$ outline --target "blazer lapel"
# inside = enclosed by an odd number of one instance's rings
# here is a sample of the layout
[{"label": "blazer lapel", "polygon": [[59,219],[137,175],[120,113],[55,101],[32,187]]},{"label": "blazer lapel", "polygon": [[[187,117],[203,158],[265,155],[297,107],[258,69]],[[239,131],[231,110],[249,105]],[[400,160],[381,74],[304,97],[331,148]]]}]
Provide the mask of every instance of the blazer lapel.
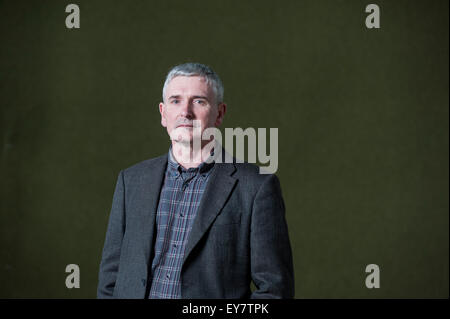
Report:
[{"label": "blazer lapel", "polygon": [[211,225],[221,210],[229,196],[236,182],[236,179],[230,176],[235,170],[234,164],[228,164],[216,163],[209,177],[208,184],[202,197],[200,205],[190,233],[186,247],[183,263],[184,263],[193,249]]},{"label": "blazer lapel", "polygon": [[153,241],[155,230],[155,224],[158,202],[167,164],[167,154],[160,157],[156,158],[154,162],[149,165],[141,177],[141,185],[140,186],[141,192],[139,197],[140,203],[139,211],[141,215],[142,227],[142,247],[145,259],[147,263],[151,262],[149,259],[153,250]]}]

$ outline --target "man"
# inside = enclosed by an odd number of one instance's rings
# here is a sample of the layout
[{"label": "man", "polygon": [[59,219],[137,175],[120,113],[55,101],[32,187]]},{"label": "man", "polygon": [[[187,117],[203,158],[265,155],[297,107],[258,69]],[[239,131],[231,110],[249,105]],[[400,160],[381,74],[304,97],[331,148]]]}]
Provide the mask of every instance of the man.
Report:
[{"label": "man", "polygon": [[[159,105],[162,126],[166,127],[171,139],[171,145],[168,154],[141,162],[120,172],[116,187],[99,271],[98,298],[292,298],[294,294],[294,280],[291,250],[285,218],[285,209],[279,182],[275,175],[260,174],[257,165],[217,160],[226,153],[210,140],[202,141],[199,148],[193,146],[197,137],[194,123],[198,123],[199,132],[221,125],[227,108],[223,101],[223,86],[218,76],[207,66],[195,63],[187,63],[173,68],[167,75],[163,90],[163,101]],[[250,286],[251,280],[256,288],[252,293]]]}]

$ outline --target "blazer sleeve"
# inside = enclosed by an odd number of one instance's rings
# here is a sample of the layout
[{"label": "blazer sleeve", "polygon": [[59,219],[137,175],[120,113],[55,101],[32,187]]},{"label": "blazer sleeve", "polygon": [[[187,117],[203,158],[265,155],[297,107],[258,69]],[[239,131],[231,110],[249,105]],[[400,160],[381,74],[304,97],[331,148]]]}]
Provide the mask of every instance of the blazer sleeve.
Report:
[{"label": "blazer sleeve", "polygon": [[285,219],[285,208],[280,185],[278,178],[274,175],[268,175],[268,176],[256,194],[253,205],[251,225],[250,243],[251,247],[251,271],[252,279],[257,289],[252,293],[251,298],[294,298],[294,282],[293,261],[286,220]]},{"label": "blazer sleeve", "polygon": [[112,298],[116,282],[119,266],[122,243],[125,231],[125,191],[123,171],[121,171],[118,177],[115,190],[105,239],[99,271],[99,278],[97,292],[97,298]]}]

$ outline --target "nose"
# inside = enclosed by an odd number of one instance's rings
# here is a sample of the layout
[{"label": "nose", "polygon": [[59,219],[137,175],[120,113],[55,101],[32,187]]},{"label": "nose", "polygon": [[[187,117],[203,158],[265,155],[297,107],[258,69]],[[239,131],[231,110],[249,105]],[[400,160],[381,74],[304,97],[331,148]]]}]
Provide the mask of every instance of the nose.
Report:
[{"label": "nose", "polygon": [[194,117],[193,112],[193,105],[191,101],[186,101],[185,103],[184,101],[180,107],[180,115],[188,119],[192,119]]}]

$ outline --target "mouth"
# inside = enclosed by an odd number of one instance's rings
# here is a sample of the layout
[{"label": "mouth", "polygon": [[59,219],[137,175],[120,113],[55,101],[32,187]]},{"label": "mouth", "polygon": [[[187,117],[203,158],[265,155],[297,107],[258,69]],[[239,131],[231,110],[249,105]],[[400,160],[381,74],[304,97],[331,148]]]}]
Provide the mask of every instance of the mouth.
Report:
[{"label": "mouth", "polygon": [[181,124],[183,125],[178,125],[177,128],[180,127],[192,128],[193,126],[194,125],[185,124]]}]

